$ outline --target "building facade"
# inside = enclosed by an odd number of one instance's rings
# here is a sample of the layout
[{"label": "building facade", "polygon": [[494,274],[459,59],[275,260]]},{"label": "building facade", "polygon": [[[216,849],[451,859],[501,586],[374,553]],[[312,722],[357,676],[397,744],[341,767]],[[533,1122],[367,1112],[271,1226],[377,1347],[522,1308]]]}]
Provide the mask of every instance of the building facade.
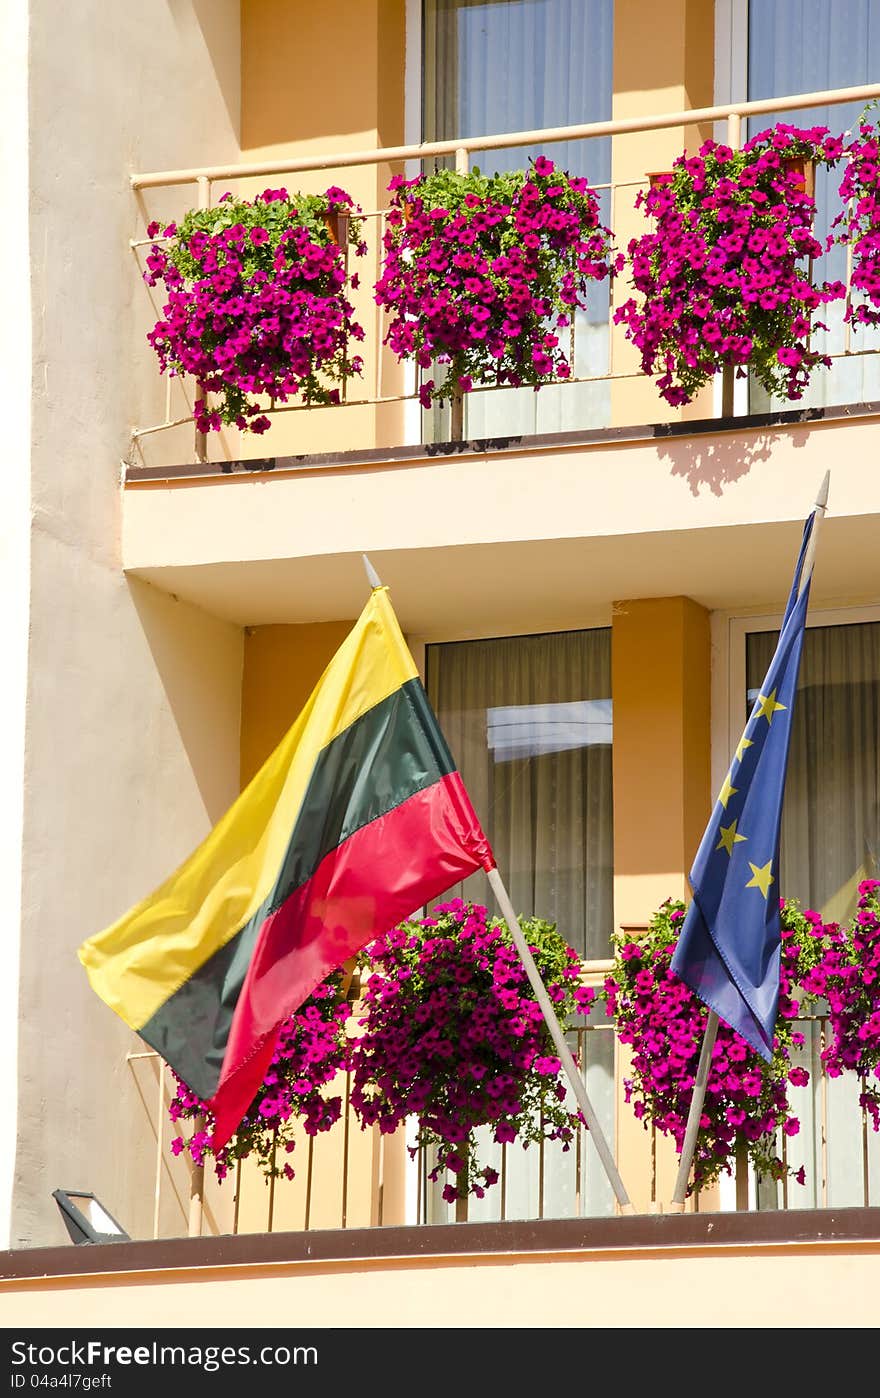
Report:
[{"label": "building facade", "polygon": [[[53,1188],[93,1189],[136,1240],[184,1235],[191,1220],[189,1171],[171,1153],[158,1061],[92,993],[75,955],[78,945],[158,884],[203,837],[286,731],[365,599],[364,552],[383,578],[519,910],[555,920],[586,962],[601,968],[613,928],[644,925],[663,900],[687,895],[687,872],[776,637],[805,518],[830,468],[830,504],[818,547],[783,830],[782,891],[832,919],[851,915],[858,879],[877,875],[880,846],[880,589],[877,346],[832,318],[823,342],[833,359],[799,403],[771,400],[747,378],[678,410],[665,405],[610,312],[628,292],[622,279],[575,321],[574,383],[470,393],[460,431],[444,411],[420,409],[413,377],[382,345],[386,327],[373,297],[390,176],[419,170],[419,144],[448,142],[471,167],[509,169],[540,152],[590,179],[621,249],[644,223],[634,198],[650,176],[711,135],[760,131],[773,114],[686,120],[687,113],[778,100],[780,119],[852,130],[869,98],[786,108],[785,98],[880,85],[880,33],[870,4],[603,1],[331,0],[320,7],[261,0],[67,7],[22,0],[3,10],[12,80],[2,93],[9,308],[1,334],[14,447],[2,489],[9,656],[4,733],[8,917],[1,1227],[12,1251],[63,1244]],[[166,385],[145,338],[162,307],[143,279],[148,224],[279,184],[308,193],[341,184],[364,210],[367,243],[354,310],[365,329],[363,378],[340,407],[273,412],[269,433],[194,433],[191,384]],[[447,1209],[414,1181],[403,1145],[351,1139],[340,1215],[338,1147],[316,1147],[315,1169],[274,1194],[272,1228],[451,1222]],[[875,1207],[880,1199],[880,1151],[852,1100],[824,1085],[803,1098],[806,1180],[800,1203],[741,1184],[700,1207],[770,1209]],[[587,1074],[639,1214],[670,1199],[676,1158],[637,1123],[623,1099],[621,1052],[606,1035]],[[570,1162],[509,1164],[507,1218],[613,1218],[613,1198],[588,1159],[574,1187]],[[266,1185],[249,1179],[205,1190],[201,1232],[266,1231]],[[609,132],[563,141],[540,133],[605,122]],[[817,186],[818,219],[831,223],[835,186]],[[531,139],[480,150],[481,139],[532,132]],[[500,1203],[488,1198],[471,1219],[500,1221]]]}]

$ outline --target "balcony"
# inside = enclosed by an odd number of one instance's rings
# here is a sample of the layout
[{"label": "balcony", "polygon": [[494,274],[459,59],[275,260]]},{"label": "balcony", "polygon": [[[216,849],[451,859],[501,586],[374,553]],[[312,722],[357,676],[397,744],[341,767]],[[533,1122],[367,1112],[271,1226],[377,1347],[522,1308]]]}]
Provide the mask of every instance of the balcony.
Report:
[{"label": "balcony", "polygon": [[[396,609],[409,636],[431,640],[580,627],[605,618],[615,597],[689,596],[711,611],[756,608],[785,595],[790,582],[792,523],[800,525],[826,468],[833,466],[832,512],[822,528],[822,597],[847,602],[880,595],[880,480],[873,466],[880,391],[866,397],[880,350],[857,344],[841,321],[829,353],[839,369],[829,401],[757,405],[748,381],[725,380],[687,411],[667,410],[613,323],[610,301],[604,323],[574,323],[569,350],[576,371],[569,380],[528,395],[534,421],[522,431],[523,399],[508,399],[515,431],[474,435],[473,421],[492,422],[490,402],[511,389],[477,389],[470,423],[422,413],[415,376],[383,350],[387,324],[370,302],[388,209],[363,202],[368,235],[357,315],[368,329],[364,384],[347,383],[343,402],[333,407],[265,404],[273,425],[267,438],[194,432],[192,385],[166,381],[164,410],[133,429],[124,475],[123,561],[126,571],[241,627],[353,617],[364,599],[361,553],[367,552],[393,590]],[[274,1189],[246,1170],[218,1196],[209,1180],[175,1180],[174,1223],[159,1228],[168,1211],[170,1175],[161,1107],[152,1119],[156,1142],[156,1237],[192,1230],[263,1233],[428,1225],[453,1218],[427,1186],[427,1161],[407,1162],[405,1143],[362,1134],[349,1111],[335,1133],[331,1168],[320,1157],[330,1142],[302,1139],[294,1184]],[[636,142],[649,132],[719,134],[737,148],[745,120],[873,99],[880,85],[568,128],[320,157],[133,175],[143,220],[180,215],[180,191],[192,185],[203,208],[230,185],[250,196],[280,178],[312,188],[353,175],[369,193],[425,160],[453,157],[461,171],[482,151],[576,139]],[[838,1086],[817,1073],[824,1023],[813,1019],[808,1034],[811,1087],[804,1089],[806,1196],[790,1186],[760,1196],[741,1167],[721,1197],[695,1202],[699,1212],[878,1206],[880,1167],[876,1138],[858,1112],[843,1120]],[[586,1133],[566,1159],[535,1152],[526,1182],[513,1178],[505,1149],[498,1186],[469,1218],[478,1224],[611,1217],[615,1206]],[[671,1196],[674,1169],[667,1141],[623,1123],[608,1116],[622,1175],[639,1181],[639,1212],[661,1212]],[[612,228],[630,233],[633,197],[649,180],[622,177],[601,186]],[[579,1032],[576,1048],[584,1073],[609,1054],[608,1029]],[[167,1092],[157,1065],[139,1061],[138,1072],[158,1074],[141,1095],[150,1103]],[[534,415],[546,401],[564,427],[553,430]],[[607,1104],[623,1102],[618,1061]],[[131,244],[140,271],[149,240],[138,236]],[[156,371],[142,343],[143,382]],[[839,1161],[857,1162],[841,1184]],[[142,322],[146,329],[161,311],[155,303]]]},{"label": "balcony", "polygon": [[[603,307],[573,321],[570,338],[571,379],[539,390],[475,386],[463,411],[420,409],[415,369],[398,363],[384,345],[388,319],[372,302],[389,205],[371,206],[365,195],[385,189],[389,172],[415,173],[421,162],[451,158],[462,171],[485,151],[529,146],[550,152],[559,141],[613,139],[615,178],[597,189],[620,248],[645,223],[632,204],[649,177],[626,178],[648,134],[694,146],[712,133],[738,148],[747,120],[866,102],[880,94],[877,85],[581,126],[224,167],[134,174],[131,179],[142,219],[178,217],[193,199],[203,208],[227,188],[249,197],[280,178],[309,191],[340,180],[363,202],[367,247],[354,309],[366,332],[363,381],[347,381],[337,407],[265,403],[272,429],[262,438],[232,430],[202,435],[193,430],[193,384],[159,376],[144,336],[162,310],[156,292],[141,291],[138,333],[145,422],[133,428],[124,474],[123,562],[126,570],[239,625],[309,621],[355,613],[362,595],[359,555],[367,550],[391,585],[410,634],[463,635],[474,630],[473,597],[481,595],[486,624],[497,630],[580,624],[615,596],[652,596],[662,573],[664,592],[690,595],[709,608],[755,606],[786,588],[784,554],[789,522],[802,519],[824,470],[834,461],[831,515],[823,548],[822,583],[829,597],[851,597],[850,561],[855,550],[863,559],[865,595],[880,587],[880,563],[870,545],[880,508],[876,471],[866,470],[880,395],[879,346],[838,319],[824,339],[834,367],[818,371],[802,402],[763,400],[749,381],[725,376],[683,410],[664,405],[611,315],[625,291],[622,276]],[[130,244],[140,277],[150,240],[138,235]],[[832,191],[819,192],[818,220],[830,223]],[[441,599],[431,579],[437,567],[449,580]],[[745,546],[756,562],[747,571],[738,566]]]}]

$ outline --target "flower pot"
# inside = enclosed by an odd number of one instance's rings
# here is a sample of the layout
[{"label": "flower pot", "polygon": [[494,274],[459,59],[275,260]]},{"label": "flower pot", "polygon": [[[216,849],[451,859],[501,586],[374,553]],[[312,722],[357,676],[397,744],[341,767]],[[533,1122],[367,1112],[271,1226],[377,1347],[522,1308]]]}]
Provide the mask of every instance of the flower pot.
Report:
[{"label": "flower pot", "polygon": [[348,241],[349,215],[337,212],[328,212],[323,217],[332,241],[345,250]]},{"label": "flower pot", "polygon": [[786,173],[794,173],[805,194],[810,198],[815,198],[815,163],[805,157],[795,157],[783,161],[783,168]]},{"label": "flower pot", "polygon": [[651,190],[659,186],[670,183],[673,177],[673,172],[670,170],[655,172],[647,172],[646,177]]}]

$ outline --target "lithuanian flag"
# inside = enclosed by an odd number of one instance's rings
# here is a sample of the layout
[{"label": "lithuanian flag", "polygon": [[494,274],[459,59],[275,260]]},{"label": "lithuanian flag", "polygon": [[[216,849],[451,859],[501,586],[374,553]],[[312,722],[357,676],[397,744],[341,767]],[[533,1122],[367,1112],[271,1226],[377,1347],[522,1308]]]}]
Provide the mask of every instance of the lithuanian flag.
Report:
[{"label": "lithuanian flag", "polygon": [[281,1024],[329,973],[373,939],[477,869],[494,867],[494,859],[425,694],[384,587],[377,587],[289,732],[210,834],[166,882],[107,929],[83,943],[78,953],[96,993],[161,1056],[215,1114],[214,1149],[219,1149],[234,1133],[264,1078]]}]

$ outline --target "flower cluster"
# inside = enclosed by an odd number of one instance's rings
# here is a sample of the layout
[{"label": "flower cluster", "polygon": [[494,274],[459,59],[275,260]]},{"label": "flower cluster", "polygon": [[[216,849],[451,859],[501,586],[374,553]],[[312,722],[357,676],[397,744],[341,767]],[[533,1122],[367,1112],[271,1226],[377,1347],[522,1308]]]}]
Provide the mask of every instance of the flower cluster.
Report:
[{"label": "flower cluster", "polygon": [[880,182],[877,177],[880,166],[880,134],[872,124],[862,120],[857,135],[846,147],[847,161],[839,192],[844,207],[832,226],[839,229],[837,240],[852,247],[851,286],[854,291],[862,294],[866,300],[847,306],[845,318],[854,325],[877,326],[880,322]]},{"label": "flower cluster", "polygon": [[[405,922],[366,949],[374,971],[367,980],[360,1036],[352,1039],[352,1104],[364,1128],[377,1123],[382,1132],[392,1133],[411,1115],[418,1119],[417,1146],[436,1149],[432,1180],[449,1171],[456,1183],[446,1182],[442,1196],[449,1203],[472,1192],[479,1197],[498,1179],[497,1171],[478,1162],[474,1129],[489,1126],[496,1142],[557,1140],[567,1149],[582,1118],[567,1108],[560,1063],[522,963],[504,924],[489,917],[485,907],[456,900],[434,907],[432,917]],[[551,923],[525,918],[521,924],[539,973],[563,1024],[574,1010],[587,1011],[595,993],[579,984],[579,958]]]},{"label": "flower cluster", "polygon": [[391,316],[386,342],[400,359],[413,359],[422,370],[447,364],[444,380],[423,379],[419,395],[423,405],[470,390],[475,382],[535,387],[571,375],[560,341],[590,283],[612,275],[611,232],[600,223],[598,199],[585,180],[556,170],[552,161],[540,155],[526,171],[485,176],[477,168],[465,175],[445,169],[407,181],[398,175],[390,182],[391,202],[384,239],[384,263],[374,298]]},{"label": "flower cluster", "polygon": [[750,140],[740,152],[708,140],[694,157],[678,156],[669,175],[638,194],[637,203],[654,227],[628,244],[628,262],[632,284],[642,299],[629,299],[615,311],[614,318],[640,352],[643,371],[655,377],[660,395],[674,407],[687,403],[724,366],[732,366],[740,378],[750,369],[771,396],[800,399],[816,366],[830,366],[830,359],[809,346],[811,333],[827,327],[813,317],[818,307],[846,295],[841,282],[813,284],[808,262],[824,251],[811,229],[816,205],[804,186],[804,162],[834,165],[842,154],[843,142],[822,126],[803,130],[780,123]]},{"label": "flower cluster", "polygon": [[[805,1068],[791,1065],[791,1050],[804,1044],[803,1035],[792,1026],[799,1009],[797,991],[803,1004],[823,993],[827,973],[839,965],[840,934],[835,925],[825,926],[814,911],[801,912],[794,901],[780,901],[782,947],[779,1008],[772,1058],[769,1064],[724,1022],[719,1020],[695,1147],[690,1193],[715,1183],[722,1173],[730,1173],[730,1160],[743,1146],[759,1175],[779,1180],[787,1171],[777,1152],[777,1131],[789,1136],[797,1134],[800,1124],[789,1108],[787,1085],[805,1086],[810,1078]],[[621,933],[614,938],[614,970],[603,987],[608,1010],[621,1042],[632,1046],[632,1075],[623,1082],[627,1102],[632,1100],[636,1117],[674,1139],[677,1151],[681,1152],[708,1013],[707,1008],[672,970],[670,963],[684,915],[684,904],[669,899],[652,917],[646,937],[636,943]],[[803,1185],[804,1173],[801,1168],[793,1176]]]},{"label": "flower cluster", "polygon": [[847,948],[818,989],[828,1000],[831,1039],[821,1055],[828,1076],[838,1076],[845,1071],[855,1071],[862,1080],[860,1107],[870,1115],[875,1132],[880,1130],[880,880],[870,879],[860,883],[858,908],[850,928]]},{"label": "flower cluster", "polygon": [[[309,1137],[330,1129],[341,1116],[341,1096],[325,1096],[324,1088],[345,1068],[348,1042],[345,1025],[351,1008],[340,996],[342,975],[335,971],[282,1026],[273,1057],[254,1101],[232,1139],[215,1156],[216,1177],[224,1179],[232,1161],[254,1156],[266,1177],[295,1177],[289,1158],[281,1166],[277,1161],[280,1152],[289,1157],[295,1148],[295,1129],[298,1124]],[[203,1117],[204,1125],[187,1139],[180,1135],[170,1143],[175,1156],[187,1150],[196,1164],[202,1164],[210,1149],[213,1121],[209,1107],[175,1075],[178,1089],[168,1109],[172,1122]]]},{"label": "flower cluster", "polygon": [[180,225],[151,223],[147,234],[155,240],[146,261],[145,279],[151,287],[162,281],[167,296],[160,319],[146,338],[158,355],[161,370],[173,375],[193,375],[200,390],[193,409],[199,431],[220,430],[222,423],[260,434],[271,425],[260,400],[283,404],[298,394],[311,405],[339,402],[339,383],[362,370],[361,357],[349,354],[350,341],[364,339],[363,329],[352,319],[353,307],[346,297],[347,277],[343,250],[331,235],[332,222],[341,217],[356,253],[366,252],[350,196],[334,186],[322,196],[289,195],[285,189],[267,190],[250,202],[224,195],[215,209],[189,211]]}]

